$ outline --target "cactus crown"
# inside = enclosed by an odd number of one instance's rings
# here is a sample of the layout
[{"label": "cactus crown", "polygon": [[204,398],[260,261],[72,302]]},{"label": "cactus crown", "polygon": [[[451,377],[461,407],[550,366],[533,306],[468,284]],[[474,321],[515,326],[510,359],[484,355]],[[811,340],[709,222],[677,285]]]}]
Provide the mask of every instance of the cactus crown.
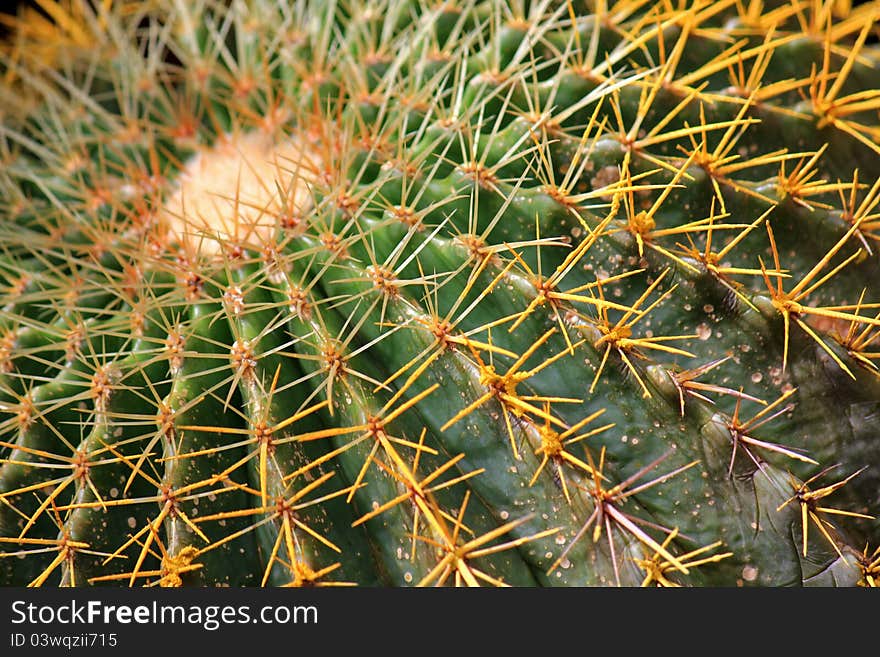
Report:
[{"label": "cactus crown", "polygon": [[880,53],[877,46],[879,2],[604,1],[439,2],[423,0],[84,3],[47,1],[52,20],[20,14],[0,54],[0,200],[0,584],[159,585],[874,585],[880,570],[880,347]]}]

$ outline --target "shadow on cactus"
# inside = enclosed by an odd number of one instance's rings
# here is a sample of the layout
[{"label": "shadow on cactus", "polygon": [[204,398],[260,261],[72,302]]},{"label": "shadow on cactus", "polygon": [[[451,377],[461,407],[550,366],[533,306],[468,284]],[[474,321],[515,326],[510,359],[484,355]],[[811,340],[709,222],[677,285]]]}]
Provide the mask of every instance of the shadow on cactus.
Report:
[{"label": "shadow on cactus", "polygon": [[2,50],[0,285],[0,581],[1,585],[244,586],[438,585],[699,586],[875,585],[880,571],[880,65],[877,1],[846,10],[840,2],[692,2],[685,8],[639,2],[440,2],[417,0],[173,3],[50,3],[54,21],[19,15]]}]

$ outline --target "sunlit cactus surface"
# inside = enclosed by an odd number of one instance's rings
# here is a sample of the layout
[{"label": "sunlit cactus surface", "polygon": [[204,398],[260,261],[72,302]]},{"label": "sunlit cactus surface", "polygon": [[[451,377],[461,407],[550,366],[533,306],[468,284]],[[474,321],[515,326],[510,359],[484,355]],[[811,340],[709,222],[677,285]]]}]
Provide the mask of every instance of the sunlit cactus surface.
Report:
[{"label": "sunlit cactus surface", "polygon": [[96,2],[49,0],[5,18],[0,74],[0,586],[764,586],[875,586],[880,576],[880,4],[833,1],[288,0]]}]

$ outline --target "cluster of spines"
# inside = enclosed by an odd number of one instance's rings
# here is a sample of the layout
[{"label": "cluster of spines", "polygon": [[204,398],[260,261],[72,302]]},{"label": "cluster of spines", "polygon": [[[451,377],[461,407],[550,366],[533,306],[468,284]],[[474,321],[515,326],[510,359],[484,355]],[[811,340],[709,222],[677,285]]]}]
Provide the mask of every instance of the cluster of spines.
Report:
[{"label": "cluster of spines", "polygon": [[[773,115],[810,115],[774,100],[808,87],[816,129],[838,129],[830,150],[861,152],[870,176],[875,127],[845,117],[876,110],[877,95],[844,91],[869,31],[855,19],[840,22],[817,45],[822,64],[808,78],[766,80],[771,55],[811,34],[809,25],[830,19],[830,3],[779,10],[777,39],[725,47],[709,63],[679,74],[686,45],[730,41],[709,19],[736,8],[745,29],[759,17],[736,3],[708,3],[677,12],[626,5],[593,8],[612,27],[618,20],[634,36],[598,59],[600,30],[583,30],[573,7],[539,3],[517,16],[380,2],[362,28],[349,16],[353,53],[336,53],[328,19],[307,51],[330,54],[325,70],[287,71],[285,40],[264,42],[247,14],[212,15],[202,42],[170,39],[172,21],[149,23],[150,54],[168,49],[184,61],[197,54],[195,90],[154,76],[150,101],[120,97],[109,111],[70,82],[58,86],[98,115],[97,126],[68,135],[58,101],[35,128],[4,132],[10,160],[38,158],[56,175],[44,178],[13,167],[7,185],[10,211],[34,238],[4,237],[9,296],[5,390],[12,440],[4,441],[6,471],[34,461],[39,480],[4,491],[6,518],[19,529],[2,540],[54,555],[31,581],[41,583],[60,570],[67,582],[81,581],[86,557],[123,567],[102,579],[175,583],[183,573],[206,569],[211,551],[253,544],[261,583],[331,578],[352,528],[370,525],[385,545],[405,546],[423,583],[514,580],[511,572],[571,574],[570,583],[641,581],[669,583],[696,566],[731,558],[713,541],[696,545],[679,526],[661,526],[636,500],[695,471],[692,453],[657,439],[658,456],[621,460],[620,445],[590,446],[613,427],[593,424],[604,414],[603,388],[625,390],[669,426],[686,416],[712,451],[726,452],[720,472],[731,482],[759,473],[778,514],[793,508],[806,558],[810,528],[866,582],[873,582],[876,558],[852,548],[828,521],[829,514],[855,514],[818,503],[854,477],[811,492],[812,477],[782,476],[792,460],[815,469],[818,445],[790,445],[751,435],[804,392],[787,389],[772,403],[761,385],[749,392],[695,380],[740,359],[707,321],[695,325],[684,306],[711,296],[723,310],[705,312],[762,334],[758,344],[778,353],[780,382],[792,366],[789,341],[829,355],[829,367],[876,392],[877,304],[847,277],[852,265],[876,274],[877,185],[813,179],[828,145],[814,142],[748,159],[736,144]],[[226,242],[220,267],[169,254],[167,238],[150,223],[165,183],[183,165],[181,151],[165,142],[228,129],[276,129],[292,99],[285,70],[307,100],[296,113],[297,134],[318,151],[312,207],[286,207],[282,188],[279,240],[248,232]],[[779,254],[776,214],[814,222],[824,248],[804,265]],[[396,57],[378,44],[400,27],[392,21],[418,6],[425,20],[406,37],[437,55],[420,86],[411,83],[415,46]],[[497,425],[513,461],[473,457],[468,438],[475,428]],[[504,521],[521,489],[572,509]],[[98,551],[88,537],[113,507],[137,509],[133,526],[105,535]],[[736,94],[706,93],[699,83],[721,73],[736,79]],[[229,508],[198,516],[191,509],[212,496],[229,500]],[[21,189],[32,185],[57,215],[49,220]],[[57,154],[30,134],[67,135]],[[755,184],[744,173],[773,167],[775,183]],[[478,53],[466,61],[447,51],[464,40]],[[108,79],[117,95],[150,88]],[[524,567],[509,549],[536,544]],[[563,98],[573,77],[583,86],[575,103]],[[447,40],[430,33],[431,20],[451,26]],[[29,537],[40,522],[62,538]],[[336,68],[360,73],[349,90]],[[662,365],[651,355],[659,352],[689,366]],[[766,257],[725,260],[751,247]],[[750,420],[739,418],[748,403],[764,406]],[[632,57],[646,56],[643,70],[626,71]],[[835,288],[820,305],[811,302],[826,285]],[[803,35],[779,27],[795,16]],[[277,183],[282,187],[291,167],[280,162]],[[695,357],[688,346],[716,342]],[[550,379],[563,371],[569,393]],[[683,206],[693,220],[673,223]],[[43,469],[70,473],[42,480]],[[871,391],[858,401],[871,413]],[[24,252],[35,271],[18,265]],[[107,489],[95,484],[106,470]]]}]

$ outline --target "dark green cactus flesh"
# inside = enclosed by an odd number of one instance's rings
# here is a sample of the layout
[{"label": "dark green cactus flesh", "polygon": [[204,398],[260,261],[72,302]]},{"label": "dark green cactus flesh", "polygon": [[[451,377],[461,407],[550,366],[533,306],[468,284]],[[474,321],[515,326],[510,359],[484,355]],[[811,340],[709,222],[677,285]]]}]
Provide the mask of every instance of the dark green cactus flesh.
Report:
[{"label": "dark green cactus flesh", "polygon": [[54,4],[54,22],[22,13],[2,51],[0,163],[0,585],[506,585],[874,586],[880,573],[880,198],[880,3],[804,2],[614,2],[393,0],[156,2]]}]

